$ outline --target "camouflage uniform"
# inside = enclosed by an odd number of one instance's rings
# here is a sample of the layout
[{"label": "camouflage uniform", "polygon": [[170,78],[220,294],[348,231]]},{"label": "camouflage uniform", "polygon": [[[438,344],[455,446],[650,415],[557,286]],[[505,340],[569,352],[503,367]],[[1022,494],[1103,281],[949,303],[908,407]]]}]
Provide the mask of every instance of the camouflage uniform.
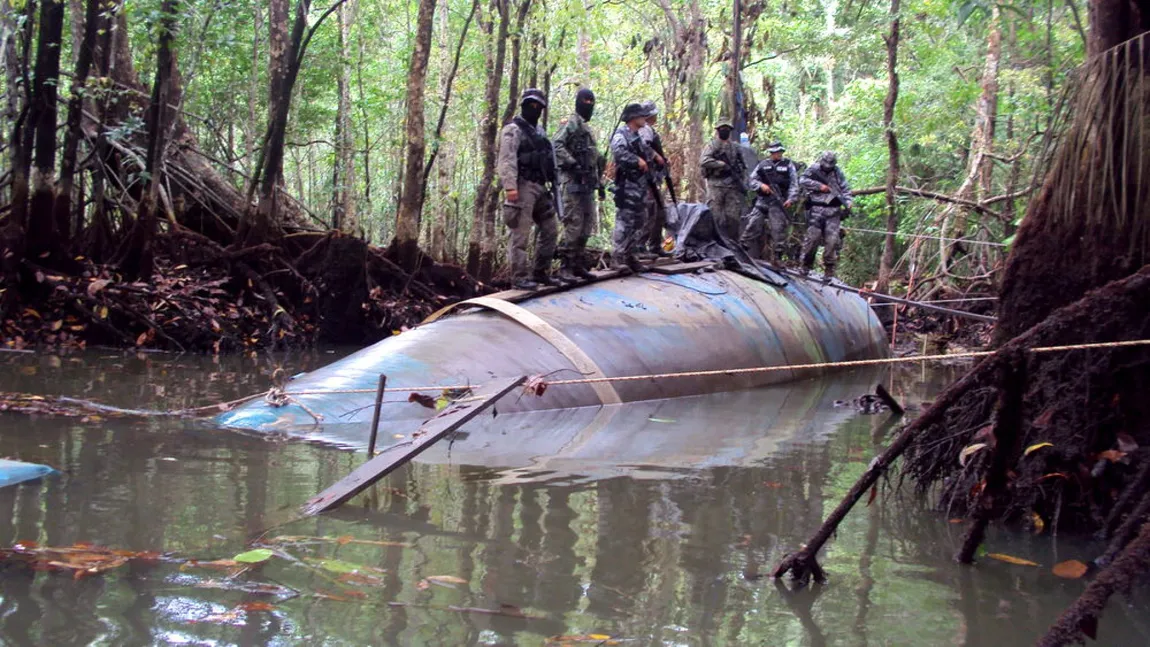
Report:
[{"label": "camouflage uniform", "polygon": [[637,133],[624,124],[617,128],[610,141],[610,147],[616,167],[615,189],[616,221],[613,236],[614,249],[613,258],[617,264],[625,264],[636,270],[635,252],[639,249],[645,234],[646,215],[652,200],[649,172],[641,172],[638,161],[643,158],[649,164],[654,155]]},{"label": "camouflage uniform", "polygon": [[[663,231],[666,225],[666,206],[665,201],[669,196],[660,195],[651,200],[647,215],[646,229],[640,245],[657,254],[662,254]],[[652,126],[648,125],[641,128],[638,133],[643,142],[654,152],[658,154],[666,160],[666,156],[663,150],[661,138]],[[667,167],[653,162],[649,171],[654,187],[662,188],[668,173]]]},{"label": "camouflage uniform", "polygon": [[[802,249],[803,268],[810,270],[813,266],[820,241],[824,246],[823,260],[825,272],[828,277],[834,275],[841,245],[841,219],[846,215],[845,210],[852,206],[853,200],[849,185],[833,153],[823,153],[818,161],[805,170],[800,180],[801,186],[809,192],[811,206],[807,220],[808,226]],[[832,189],[828,192],[822,192],[820,187],[825,184]],[[842,199],[841,201],[835,193],[836,188]]]},{"label": "camouflage uniform", "polygon": [[594,192],[599,185],[602,172],[593,134],[586,122],[579,114],[572,114],[554,139],[555,156],[559,170],[559,177],[562,189],[564,229],[559,246],[559,253],[565,267],[582,267],[585,249],[593,228],[596,211]]},{"label": "camouflage uniform", "polygon": [[[752,258],[761,258],[765,245],[764,234],[768,234],[775,263],[782,263],[784,253],[789,219],[783,204],[796,201],[799,191],[799,182],[796,168],[792,161],[785,158],[775,161],[768,157],[757,164],[748,178],[748,190],[755,192],[757,196],[752,210],[744,216],[740,242]],[[761,183],[773,187],[777,194],[764,194],[760,192]]]},{"label": "camouflage uniform", "polygon": [[[551,164],[550,142],[540,128],[518,116],[502,128],[496,168],[503,190],[518,189],[519,195],[517,202],[505,201],[503,205],[503,219],[509,230],[510,237],[508,255],[513,281],[525,279],[530,275],[540,279],[548,274],[556,250],[557,222],[551,195],[545,185],[547,181],[553,181],[548,168]],[[533,222],[536,226],[536,247],[533,265],[529,265],[528,249]]]},{"label": "camouflage uniform", "polygon": [[707,203],[716,224],[727,238],[733,242],[738,240],[741,218],[746,207],[746,193],[745,186],[746,170],[742,155],[737,144],[729,140],[722,140],[716,137],[707,144],[702,153],[700,161],[707,188]]}]

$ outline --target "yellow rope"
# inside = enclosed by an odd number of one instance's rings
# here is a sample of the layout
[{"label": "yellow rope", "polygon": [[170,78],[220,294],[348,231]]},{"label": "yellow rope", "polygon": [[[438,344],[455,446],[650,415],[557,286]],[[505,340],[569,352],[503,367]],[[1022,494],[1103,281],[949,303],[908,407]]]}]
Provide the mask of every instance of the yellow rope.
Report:
[{"label": "yellow rope", "polygon": [[[549,387],[571,385],[649,380],[726,375],[734,375],[811,369],[856,367],[991,356],[999,351],[971,351],[962,353],[926,355],[804,364],[667,373],[642,375],[560,380],[547,382]],[[1150,339],[1113,342],[1104,342],[1032,348],[1026,350],[1035,353],[1044,353],[1140,346],[1150,345]],[[432,385],[428,386],[386,388],[384,392],[409,392],[475,389],[481,385]],[[348,389],[337,390],[285,391],[287,396],[318,394],[341,394],[376,393],[378,389]]]}]

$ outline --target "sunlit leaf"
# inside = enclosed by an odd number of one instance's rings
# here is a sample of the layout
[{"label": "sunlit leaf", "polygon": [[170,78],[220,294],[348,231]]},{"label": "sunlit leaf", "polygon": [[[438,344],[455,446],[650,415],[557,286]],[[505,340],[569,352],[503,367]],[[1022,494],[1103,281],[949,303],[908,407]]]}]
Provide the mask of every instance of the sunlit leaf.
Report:
[{"label": "sunlit leaf", "polygon": [[1027,456],[1034,452],[1046,447],[1053,447],[1054,445],[1049,442],[1042,442],[1030,446],[1026,448],[1024,452],[1024,456]]},{"label": "sunlit leaf", "polygon": [[274,551],[264,548],[258,548],[238,554],[233,558],[236,562],[244,564],[255,564],[265,562],[274,556]]}]

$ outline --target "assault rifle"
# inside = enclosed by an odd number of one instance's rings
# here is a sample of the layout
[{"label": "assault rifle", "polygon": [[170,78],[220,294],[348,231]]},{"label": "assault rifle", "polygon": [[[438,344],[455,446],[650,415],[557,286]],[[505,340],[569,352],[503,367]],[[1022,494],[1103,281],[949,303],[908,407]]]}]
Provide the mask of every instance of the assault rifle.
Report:
[{"label": "assault rifle", "polygon": [[565,220],[564,208],[560,192],[559,181],[559,171],[557,161],[555,154],[555,147],[553,142],[549,142],[551,171],[550,176],[550,192],[553,198],[556,213],[560,222]]},{"label": "assault rifle", "polygon": [[847,201],[843,196],[836,182],[832,183],[823,173],[822,169],[815,164],[808,171],[814,179],[818,180],[822,184],[828,187],[832,196],[838,200],[840,207],[847,217],[854,215]]}]

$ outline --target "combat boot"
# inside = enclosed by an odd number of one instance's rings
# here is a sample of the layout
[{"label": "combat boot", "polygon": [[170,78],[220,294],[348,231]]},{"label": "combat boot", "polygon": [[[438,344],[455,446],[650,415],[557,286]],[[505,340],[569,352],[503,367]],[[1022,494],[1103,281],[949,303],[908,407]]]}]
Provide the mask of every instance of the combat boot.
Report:
[{"label": "combat boot", "polygon": [[825,266],[824,270],[823,281],[829,283],[834,279],[835,275],[835,266],[829,265],[830,266]]},{"label": "combat boot", "polygon": [[577,283],[579,279],[570,267],[564,265],[559,270],[555,278],[561,283],[568,284],[572,284]]},{"label": "combat boot", "polygon": [[538,289],[539,284],[525,277],[514,281],[513,286],[516,289],[529,291]]},{"label": "combat boot", "polygon": [[591,280],[595,278],[593,274],[585,268],[582,262],[577,261],[570,267],[573,274],[580,279],[587,280]]},{"label": "combat boot", "polygon": [[544,272],[535,272],[532,277],[533,281],[542,286],[555,286],[559,284],[550,276]]}]

